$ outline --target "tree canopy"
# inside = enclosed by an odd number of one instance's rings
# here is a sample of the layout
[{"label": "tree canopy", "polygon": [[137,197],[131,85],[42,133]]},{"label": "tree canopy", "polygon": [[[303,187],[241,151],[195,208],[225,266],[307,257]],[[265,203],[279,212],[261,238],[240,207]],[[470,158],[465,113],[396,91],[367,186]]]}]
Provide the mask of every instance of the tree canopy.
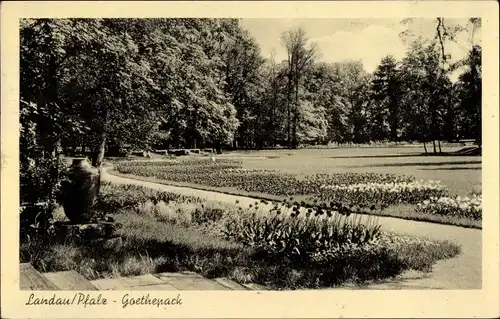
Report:
[{"label": "tree canopy", "polygon": [[[263,57],[255,39],[242,27],[237,19],[180,19],[26,19],[21,22],[21,105],[23,128],[35,124],[40,145],[49,153],[82,147],[93,152],[93,165],[99,165],[105,153],[111,154],[125,148],[147,149],[176,147],[259,148],[281,145],[294,148],[302,144],[389,141],[429,141],[473,138],[481,142],[481,46],[471,43],[481,26],[480,19],[471,19],[469,26],[449,26],[443,18],[436,18],[436,37],[426,40],[405,35],[408,48],[405,57],[399,61],[393,55],[384,57],[373,74],[366,71],[360,61],[321,62],[319,49],[299,27],[282,33],[281,44],[288,54],[284,61],[276,61],[275,57]],[[446,48],[459,32],[469,32],[471,41],[467,58],[452,64]],[[451,82],[449,74],[458,69],[462,70],[457,82]]]}]

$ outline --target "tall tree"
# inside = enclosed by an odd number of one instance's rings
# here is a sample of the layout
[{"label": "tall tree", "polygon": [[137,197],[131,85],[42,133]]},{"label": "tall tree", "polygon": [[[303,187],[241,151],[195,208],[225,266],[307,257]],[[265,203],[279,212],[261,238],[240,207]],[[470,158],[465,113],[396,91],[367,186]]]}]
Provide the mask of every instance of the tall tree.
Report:
[{"label": "tall tree", "polygon": [[408,52],[402,63],[402,73],[404,76],[405,97],[404,99],[407,128],[407,137],[410,139],[416,139],[424,142],[424,149],[427,151],[425,147],[425,142],[432,142],[434,153],[437,153],[435,141],[439,141],[442,136],[443,117],[448,104],[451,84],[449,79],[446,75],[442,68],[439,45],[435,40],[428,41],[424,41],[420,39],[412,43]]},{"label": "tall tree", "polygon": [[259,102],[259,113],[257,118],[260,124],[256,127],[258,132],[259,138],[266,146],[281,145],[287,141],[287,112],[288,108],[287,101],[287,65],[283,63],[277,63],[273,52],[270,57],[265,63],[262,68],[261,75],[261,82],[262,84]]},{"label": "tall tree", "polygon": [[369,142],[370,138],[368,130],[369,110],[371,102],[370,91],[370,87],[371,75],[365,70],[361,61],[342,61],[344,62],[335,63],[334,66],[341,82],[339,94],[342,98],[346,107],[348,129],[346,135],[345,141],[359,143]]},{"label": "tall tree", "polygon": [[457,91],[460,102],[460,110],[462,111],[463,119],[463,126],[469,133],[468,135],[476,140],[477,145],[481,146],[482,142],[482,127],[481,123],[482,97],[482,81],[481,46],[475,45],[468,54],[465,60],[466,70],[459,76],[459,80],[457,84]]},{"label": "tall tree", "polygon": [[288,75],[287,73],[288,87],[287,93],[288,101],[288,109],[287,113],[288,117],[288,139],[290,148],[295,148],[298,146],[297,131],[298,118],[299,96],[299,91],[301,82],[309,68],[313,65],[317,50],[315,44],[309,44],[309,40],[304,29],[300,28],[296,28],[286,31],[282,35],[282,43],[287,51]]},{"label": "tall tree", "polygon": [[[138,136],[139,129],[134,130],[133,134],[123,134],[130,131],[125,125],[144,123],[144,118],[150,115],[156,105],[148,103],[148,98],[153,85],[150,75],[149,63],[139,53],[138,45],[124,27],[124,23],[118,24],[119,20],[111,19],[81,19],[73,20],[74,26],[74,31],[70,41],[80,49],[78,55],[68,61],[68,69],[73,69],[64,76],[65,85],[68,89],[67,98],[76,102],[76,110],[80,116],[86,120],[91,129],[88,139],[92,147],[92,162],[94,166],[100,166],[105,154],[106,144],[109,139],[118,136],[129,137],[133,135]],[[87,98],[92,95],[92,99]]]},{"label": "tall tree", "polygon": [[219,147],[223,144],[231,143],[238,125],[235,109],[228,94],[225,90],[225,80],[223,50],[227,35],[224,27],[227,21],[214,19],[154,19],[149,42],[144,51],[149,52],[154,81],[158,88],[155,95],[157,104],[161,107],[162,127],[166,132],[165,136],[169,138],[163,142],[164,147],[173,146],[198,147],[202,145]]},{"label": "tall tree", "polygon": [[55,199],[60,169],[58,159],[62,151],[61,144],[71,135],[83,132],[86,128],[82,121],[72,116],[68,111],[70,105],[66,103],[62,97],[60,83],[60,77],[64,70],[63,65],[68,57],[77,54],[65,39],[71,32],[71,24],[66,19],[22,19],[20,23],[20,196],[21,202],[35,203],[40,201],[46,203],[50,209]]},{"label": "tall tree", "polygon": [[308,100],[312,102],[317,108],[323,110],[317,114],[324,114],[327,124],[327,137],[325,142],[331,141],[340,142],[344,142],[348,129],[348,113],[346,97],[342,95],[343,90],[341,77],[335,65],[324,63],[316,63],[305,81],[305,89],[309,94]]},{"label": "tall tree", "polygon": [[222,53],[224,64],[225,84],[225,90],[231,98],[232,103],[235,107],[237,112],[237,117],[240,123],[236,139],[240,145],[250,146],[255,142],[261,146],[263,141],[255,129],[262,125],[259,120],[261,115],[258,103],[262,86],[261,69],[265,61],[260,54],[260,48],[248,32],[242,29],[237,22],[230,25],[230,32],[224,43],[224,48]]},{"label": "tall tree", "polygon": [[380,140],[385,140],[388,136],[384,129],[388,124],[390,131],[390,139],[393,141],[398,141],[401,122],[401,100],[402,96],[400,75],[396,59],[392,56],[387,56],[382,59],[380,64],[374,72],[372,82],[373,102],[372,109],[376,115],[372,120],[373,137]]}]

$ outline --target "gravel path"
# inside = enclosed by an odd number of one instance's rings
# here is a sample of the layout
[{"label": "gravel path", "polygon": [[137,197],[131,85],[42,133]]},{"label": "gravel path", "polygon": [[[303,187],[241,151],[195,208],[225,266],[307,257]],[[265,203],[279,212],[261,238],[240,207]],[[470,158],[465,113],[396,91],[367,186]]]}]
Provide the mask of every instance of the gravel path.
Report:
[{"label": "gravel path", "polygon": [[[454,226],[407,220],[388,217],[377,217],[383,230],[393,232],[423,237],[438,240],[448,240],[461,246],[461,253],[454,258],[438,262],[431,273],[425,274],[413,272],[404,273],[401,278],[385,283],[370,286],[371,289],[482,289],[482,232],[478,229],[471,229]],[[103,180],[118,184],[133,184],[164,191],[202,198],[207,200],[233,204],[238,200],[244,206],[255,203],[255,199],[215,192],[155,183],[117,176],[109,173],[110,167],[104,167],[101,172]]]}]

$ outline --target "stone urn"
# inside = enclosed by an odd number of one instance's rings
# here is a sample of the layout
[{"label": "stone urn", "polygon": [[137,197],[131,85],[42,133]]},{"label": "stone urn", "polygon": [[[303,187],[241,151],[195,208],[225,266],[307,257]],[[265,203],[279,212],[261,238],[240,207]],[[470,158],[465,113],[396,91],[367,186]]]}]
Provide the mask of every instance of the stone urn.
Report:
[{"label": "stone urn", "polygon": [[62,185],[63,194],[62,202],[65,214],[72,223],[87,223],[93,218],[95,213],[93,209],[92,209],[99,195],[100,181],[100,173],[98,169],[91,166],[86,158],[74,158],[66,174],[67,178]]}]

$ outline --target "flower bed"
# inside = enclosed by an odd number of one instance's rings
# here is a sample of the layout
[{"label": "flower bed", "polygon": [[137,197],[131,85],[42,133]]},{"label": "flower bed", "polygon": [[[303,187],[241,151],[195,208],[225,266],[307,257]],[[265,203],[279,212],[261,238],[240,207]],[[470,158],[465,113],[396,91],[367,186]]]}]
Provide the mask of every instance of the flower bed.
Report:
[{"label": "flower bed", "polygon": [[473,195],[470,197],[436,197],[434,196],[420,203],[418,203],[415,210],[420,213],[425,214],[440,215],[469,218],[475,220],[482,220],[482,195]]},{"label": "flower bed", "polygon": [[445,193],[444,188],[439,185],[435,186],[416,182],[412,176],[400,176],[393,174],[355,173],[318,174],[301,178],[296,175],[272,170],[251,170],[241,168],[241,161],[227,160],[215,163],[205,160],[134,162],[119,164],[116,169],[121,173],[149,177],[177,182],[183,182],[216,187],[230,187],[249,192],[255,192],[279,196],[313,195],[321,199],[330,201],[335,200],[358,203],[368,207],[374,204],[380,204],[391,205],[399,203],[414,203],[432,196],[439,196]]},{"label": "flower bed", "polygon": [[354,219],[338,212],[333,213],[330,211],[326,214],[320,213],[318,209],[309,208],[305,211],[297,205],[290,208],[285,204],[278,203],[267,213],[262,213],[257,205],[241,211],[237,214],[227,215],[224,234],[227,238],[236,240],[266,253],[275,258],[287,260],[294,263],[309,264],[311,255],[323,251],[329,251],[336,245],[343,243],[349,243],[362,245],[376,238],[380,233],[380,228],[373,217]]},{"label": "flower bed", "polygon": [[149,160],[145,160],[141,159],[132,161],[128,160],[123,160],[115,162],[121,167],[134,167],[138,166],[145,167],[171,166],[179,165],[186,166],[207,166],[214,167],[220,164],[229,164],[236,167],[242,167],[242,162],[237,160],[231,159],[222,159],[218,158],[216,161],[217,165],[209,159],[211,158],[205,157],[207,158],[183,159],[175,159]]},{"label": "flower bed", "polygon": [[[176,160],[118,162],[116,168],[119,173],[130,174],[148,179],[153,178],[161,183],[179,183],[179,186],[197,187],[208,190],[227,192],[232,194],[278,200],[292,196],[305,202],[302,206],[326,208],[334,206],[345,211],[402,218],[416,220],[422,220],[466,227],[481,228],[480,217],[476,208],[462,209],[442,203],[431,205],[431,198],[448,198],[448,189],[438,181],[416,180],[414,176],[374,173],[352,173],[318,174],[305,176],[274,170],[243,168],[241,160],[227,159],[217,159],[215,163],[208,159],[174,159]],[[480,186],[473,195],[480,194]],[[420,208],[415,206],[420,203]],[[427,200],[428,204],[423,203]]]},{"label": "flower bed", "polygon": [[263,213],[258,205],[240,210],[239,214],[232,214],[225,217],[225,226],[222,231],[225,237],[255,249],[259,257],[279,261],[295,269],[308,269],[309,273],[303,276],[317,275],[321,277],[324,285],[334,285],[346,280],[370,280],[393,276],[407,269],[429,271],[436,260],[452,257],[459,253],[459,248],[447,242],[437,242],[419,238],[382,232],[374,216],[354,216],[337,212],[311,208],[305,209],[296,205],[278,204],[268,213]]},{"label": "flower bed", "polygon": [[381,183],[377,182],[353,184],[349,184],[323,185],[319,193],[319,197],[323,200],[329,201],[330,200],[354,203],[365,203],[365,205],[374,204],[392,205],[405,203],[408,204],[414,204],[431,197],[438,197],[446,194],[446,190],[442,184],[438,181],[422,181],[402,182],[397,182]]},{"label": "flower bed", "polygon": [[122,225],[118,232],[124,241],[118,249],[85,244],[67,243],[38,247],[36,251],[44,253],[34,257],[28,253],[26,242],[21,244],[22,260],[29,261],[44,271],[75,270],[90,279],[118,276],[125,276],[168,271],[195,271],[209,278],[218,277],[227,277],[241,283],[253,282],[266,285],[274,289],[288,289],[328,287],[350,281],[361,282],[391,277],[407,269],[428,270],[436,260],[453,256],[459,252],[459,247],[447,243],[431,242],[383,233],[372,216],[361,217],[322,209],[318,207],[303,208],[287,203],[276,203],[270,213],[259,204],[244,208],[233,205],[226,205],[130,185],[114,185],[103,183],[98,208],[114,215],[115,220]]}]

